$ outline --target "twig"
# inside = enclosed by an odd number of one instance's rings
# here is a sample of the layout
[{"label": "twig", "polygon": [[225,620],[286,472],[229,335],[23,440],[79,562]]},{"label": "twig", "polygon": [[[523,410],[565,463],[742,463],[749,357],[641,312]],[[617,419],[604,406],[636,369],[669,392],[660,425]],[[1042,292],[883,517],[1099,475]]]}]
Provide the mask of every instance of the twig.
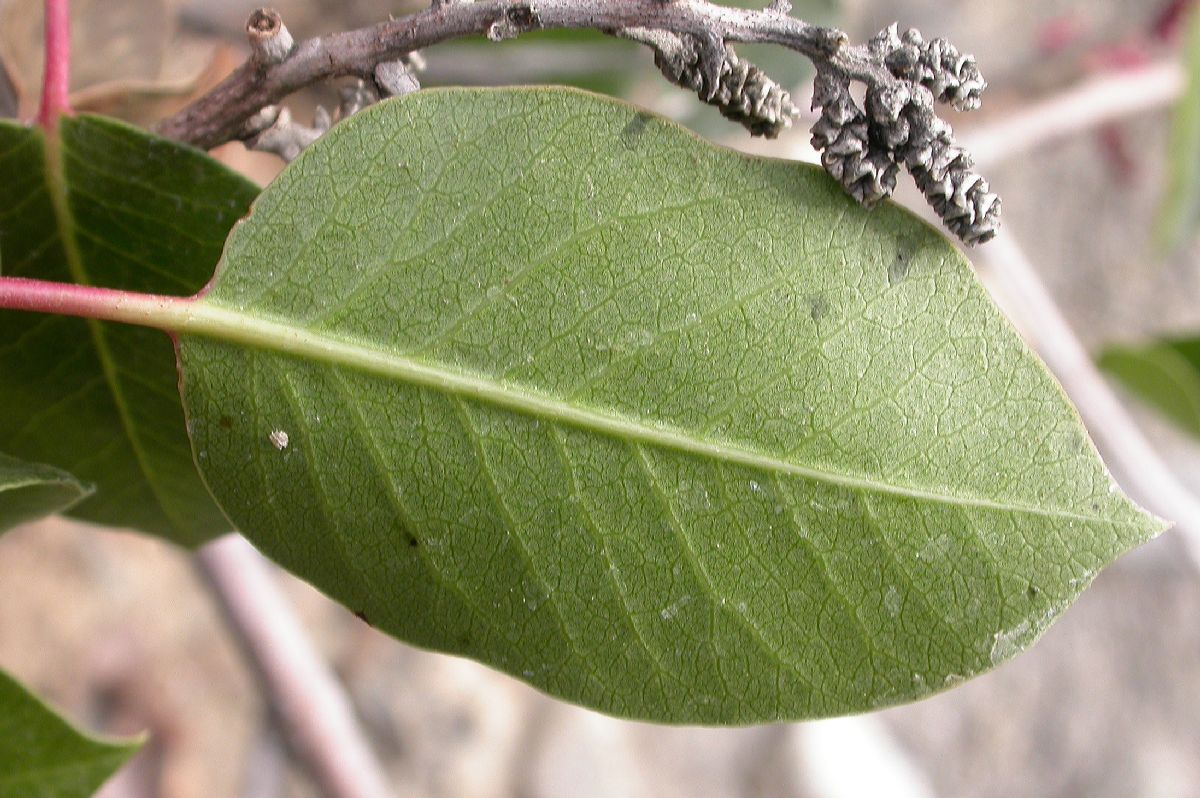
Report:
[{"label": "twig", "polygon": [[[899,167],[905,167],[947,226],[968,245],[990,240],[998,228],[1001,204],[984,179],[974,172],[972,158],[954,141],[951,129],[935,112],[935,103],[950,103],[960,110],[974,110],[986,85],[973,60],[940,38],[926,42],[917,31],[889,27],[865,45],[850,46],[844,33],[789,17],[787,2],[774,2],[765,10],[738,9],[699,0],[480,0],[471,2],[441,1],[422,12],[366,28],[275,47],[272,36],[287,33],[275,12],[258,10],[248,28],[255,53],[219,86],[157,127],[160,134],[206,148],[257,134],[245,124],[298,89],[334,77],[351,76],[380,85],[379,65],[405,58],[414,51],[455,38],[482,34],[497,42],[539,29],[593,29],[609,35],[630,37],[650,46],[664,75],[758,135],[772,137],[790,125],[796,111],[787,93],[758,68],[738,56],[729,45],[741,42],[777,44],[812,59],[818,74],[814,102],[823,109],[813,133],[825,167],[859,202],[870,206],[893,192]],[[866,84],[864,108],[850,92],[852,80]]]},{"label": "twig", "polygon": [[978,162],[989,166],[1057,140],[1065,139],[1103,124],[1169,105],[1181,96],[1187,79],[1181,66],[1175,59],[1092,78],[1074,87],[1016,111],[995,122],[964,130],[961,137]]},{"label": "twig", "polygon": [[349,699],[312,647],[291,609],[287,605],[259,553],[242,537],[232,534],[205,545],[196,555],[199,569],[209,584],[261,679],[270,704],[279,719],[293,751],[309,769],[323,794],[338,798],[382,798],[391,794],[381,769],[354,718]]},{"label": "twig", "polygon": [[69,112],[70,37],[68,0],[44,0],[45,17],[44,26],[45,56],[43,78],[43,87],[37,123],[48,130],[54,126],[59,116]]},{"label": "twig", "polygon": [[268,106],[247,122],[245,142],[248,149],[273,153],[286,162],[294,160],[303,150],[327,131],[332,121],[327,111],[321,106],[317,107],[311,127],[293,121],[290,112],[286,107]]},{"label": "twig", "polygon": [[1022,248],[1008,235],[1000,238],[982,253],[983,277],[995,300],[1025,334],[1075,404],[1093,437],[1118,475],[1120,481],[1138,501],[1154,512],[1176,523],[1186,549],[1194,564],[1200,568],[1200,499],[1181,483],[1145,437],[1136,423],[1110,389],[1089,355],[1059,310]]},{"label": "twig", "polygon": [[478,0],[442,3],[422,12],[357,30],[335,33],[299,42],[285,62],[265,67],[252,57],[204,97],[158,125],[160,134],[207,149],[236,138],[243,123],[265,106],[275,104],[299,89],[331,78],[349,76],[370,80],[377,64],[395,60],[408,53],[449,40],[478,34],[498,38],[538,29],[593,29],[614,34],[624,29],[642,27],[696,35],[715,35],[726,41],[771,43],[790,48],[808,57],[837,67],[850,77],[873,85],[898,82],[864,47],[844,47],[847,38],[840,31],[817,26],[773,12],[729,8],[698,0],[621,0],[544,0],[535,4],[521,0]]},{"label": "twig", "polygon": [[278,12],[273,9],[261,8],[254,11],[247,22],[246,29],[247,37],[252,49],[251,60],[261,68],[266,68],[281,63],[287,59],[295,45],[294,40],[284,24]]},{"label": "twig", "polygon": [[[325,108],[317,106],[311,127],[293,121],[288,108],[271,105],[263,108],[244,123],[239,136],[249,149],[274,153],[287,162],[294,160],[300,153],[329,129],[334,120]],[[346,117],[386,96],[403,94],[420,89],[415,74],[424,64],[417,53],[409,53],[396,60],[377,64],[373,74],[373,84],[368,84],[360,78],[355,87],[343,90],[338,119]],[[250,61],[260,73],[286,61],[295,47],[295,43],[278,12],[273,9],[260,8],[251,14],[245,29],[252,52]]]}]

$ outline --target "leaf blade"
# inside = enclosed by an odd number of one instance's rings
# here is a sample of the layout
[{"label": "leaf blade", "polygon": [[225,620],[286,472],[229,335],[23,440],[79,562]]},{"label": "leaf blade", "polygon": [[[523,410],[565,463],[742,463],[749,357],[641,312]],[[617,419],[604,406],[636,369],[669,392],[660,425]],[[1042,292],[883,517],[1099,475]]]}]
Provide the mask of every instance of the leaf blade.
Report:
[{"label": "leaf blade", "polygon": [[92,490],[67,473],[45,465],[27,463],[0,453],[0,533],[14,527],[41,517],[65,510],[87,496]]},{"label": "leaf blade", "polygon": [[96,739],[79,732],[46,705],[27,691],[8,674],[0,669],[0,795],[4,798],[35,795],[51,798],[88,798],[140,748],[141,741],[115,742]]},{"label": "leaf blade", "polygon": [[[229,227],[243,213],[257,189],[202,154],[110,120],[85,116],[62,120],[56,137],[48,140],[40,130],[0,123],[0,260],[6,275],[56,280],[162,294],[188,295],[207,283]],[[100,488],[97,494],[71,511],[73,515],[95,523],[136,528],[193,546],[229,527],[196,473],[178,401],[172,343],[159,332],[73,319],[0,312],[0,379],[5,412],[0,414],[0,448],[26,460],[57,463]]]},{"label": "leaf blade", "polygon": [[1174,423],[1194,437],[1200,437],[1200,345],[1195,339],[1175,338],[1155,341],[1142,346],[1130,347],[1109,347],[1099,356],[1098,365],[1143,401],[1155,408]]},{"label": "leaf blade", "polygon": [[861,213],[816,170],[721,151],[627,106],[574,92],[546,91],[424,91],[354,118],[290,167],[231,238],[218,277],[182,333],[185,402],[198,459],[223,507],[260,548],[386,630],[417,644],[479,658],[560,696],[617,714],[663,721],[745,723],[857,711],[923,695],[1001,662],[1034,639],[1111,558],[1159,529],[1116,491],[1061,392],[986,299],[964,262],[938,234],[894,208]]}]

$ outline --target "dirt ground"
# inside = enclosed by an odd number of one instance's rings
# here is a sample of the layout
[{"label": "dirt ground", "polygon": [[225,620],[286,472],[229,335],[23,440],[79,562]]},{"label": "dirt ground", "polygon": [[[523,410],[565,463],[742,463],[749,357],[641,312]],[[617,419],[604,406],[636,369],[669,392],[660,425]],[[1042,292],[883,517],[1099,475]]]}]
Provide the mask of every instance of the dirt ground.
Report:
[{"label": "dirt ground", "polygon": [[[142,536],[50,519],[0,536],[0,665],[89,727],[116,734],[150,730],[153,742],[107,790],[105,796],[309,796],[315,788],[288,759],[249,672],[185,552]],[[989,674],[923,702],[878,713],[876,727],[909,769],[914,796],[1189,796],[1200,794],[1200,582],[1170,533],[1109,568],[1034,648]],[[468,661],[415,650],[377,633],[306,585],[282,573],[280,580],[321,650],[345,684],[399,795],[464,797],[836,795],[819,786],[811,730],[804,725],[727,729],[671,728],[619,721],[548,699],[522,684]],[[1200,276],[1195,248],[1164,262],[1148,256],[1148,237],[1164,181],[1167,116],[1165,109],[989,166],[988,178],[1005,200],[1006,226],[1027,249],[1081,338],[1090,346],[1200,325]],[[980,121],[960,120],[964,132],[1102,70],[1126,49],[1156,56],[1169,50],[1146,35],[1165,3],[1085,0],[846,0],[839,23],[858,41],[893,20],[943,36],[976,55],[992,85]],[[204,51],[177,47],[197,64],[226,63],[212,57],[211,41],[234,41],[250,5],[237,0],[168,4],[174,31]],[[277,2],[297,36],[362,24],[399,12],[399,2]],[[1151,420],[1161,445],[1176,452],[1185,478],[1200,485],[1191,451]],[[224,156],[264,181],[279,167],[267,156],[246,157],[234,146]],[[850,762],[869,768],[876,760],[868,750],[850,752]],[[14,18],[18,0],[0,0],[0,22]],[[167,46],[145,72],[170,70]],[[806,136],[801,131],[776,145],[784,151]],[[637,96],[667,96],[656,86]]]}]

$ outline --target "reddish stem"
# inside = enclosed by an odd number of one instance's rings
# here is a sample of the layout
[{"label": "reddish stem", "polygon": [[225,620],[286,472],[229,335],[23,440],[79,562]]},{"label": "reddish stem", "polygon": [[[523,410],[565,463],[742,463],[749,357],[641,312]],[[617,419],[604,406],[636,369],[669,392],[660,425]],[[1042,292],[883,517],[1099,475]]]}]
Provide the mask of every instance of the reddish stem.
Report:
[{"label": "reddish stem", "polygon": [[70,111],[68,95],[69,91],[70,47],[69,0],[44,0],[45,18],[45,54],[43,88],[38,123],[47,130],[52,130],[59,116]]},{"label": "reddish stem", "polygon": [[0,310],[17,310],[121,322],[150,326],[159,326],[154,319],[165,310],[189,303],[189,299],[136,293],[105,288],[22,278],[0,276]]}]

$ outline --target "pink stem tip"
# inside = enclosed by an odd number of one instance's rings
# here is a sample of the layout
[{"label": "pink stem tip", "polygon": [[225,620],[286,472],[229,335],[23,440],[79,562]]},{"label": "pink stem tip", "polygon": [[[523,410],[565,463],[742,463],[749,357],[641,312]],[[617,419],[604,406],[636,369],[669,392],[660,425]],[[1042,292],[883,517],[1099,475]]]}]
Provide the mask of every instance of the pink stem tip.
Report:
[{"label": "pink stem tip", "polygon": [[51,131],[60,115],[70,113],[69,98],[70,45],[69,0],[45,0],[45,54],[43,87],[38,122],[44,129]]}]

